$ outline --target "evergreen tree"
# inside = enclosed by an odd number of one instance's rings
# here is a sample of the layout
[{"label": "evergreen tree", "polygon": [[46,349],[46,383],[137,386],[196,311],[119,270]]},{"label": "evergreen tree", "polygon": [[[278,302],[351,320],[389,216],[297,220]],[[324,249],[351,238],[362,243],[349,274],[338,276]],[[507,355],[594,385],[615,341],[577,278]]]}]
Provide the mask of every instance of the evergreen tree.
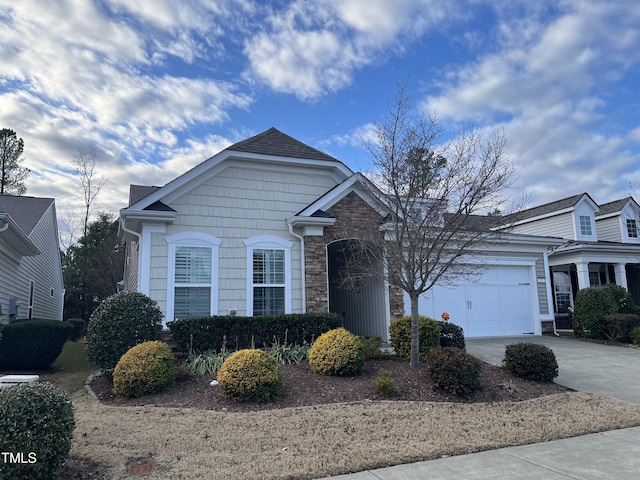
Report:
[{"label": "evergreen tree", "polygon": [[18,163],[24,159],[21,158],[24,148],[24,142],[22,138],[18,138],[16,132],[10,129],[4,128],[0,131],[0,195],[22,195],[26,193],[26,189],[24,181],[30,173],[30,169],[21,167]]}]

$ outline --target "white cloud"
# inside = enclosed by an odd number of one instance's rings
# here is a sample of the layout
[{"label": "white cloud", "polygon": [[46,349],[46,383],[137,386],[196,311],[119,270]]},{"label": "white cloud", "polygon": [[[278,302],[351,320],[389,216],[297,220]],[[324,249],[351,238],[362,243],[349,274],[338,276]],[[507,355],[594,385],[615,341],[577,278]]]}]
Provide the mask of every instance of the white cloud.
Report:
[{"label": "white cloud", "polygon": [[382,61],[390,50],[403,51],[403,40],[420,35],[443,22],[455,7],[441,7],[434,2],[423,0],[401,0],[396,2],[361,0],[351,0],[340,2],[325,0],[314,2],[295,0],[283,11],[271,13],[265,23],[265,29],[245,42],[245,53],[249,59],[250,67],[246,75],[250,77],[256,77],[277,91],[291,93],[302,99],[312,100],[345,87],[351,83],[355,72],[366,65],[374,65]]},{"label": "white cloud", "polygon": [[508,148],[514,159],[521,179],[520,188],[534,192],[534,202],[552,200],[577,193],[576,189],[591,192],[598,201],[610,201],[617,195],[624,196],[624,172],[640,159],[626,148],[633,133],[607,130],[607,125],[616,121],[603,116],[608,100],[608,92],[629,68],[637,68],[640,58],[637,47],[639,12],[634,2],[608,2],[566,1],[561,4],[559,16],[549,17],[543,9],[528,11],[526,17],[516,20],[497,9],[500,25],[500,40],[494,50],[472,63],[452,68],[439,86],[440,91],[427,97],[422,107],[423,111],[436,111],[445,122],[474,122],[488,128],[504,128],[508,138]]}]

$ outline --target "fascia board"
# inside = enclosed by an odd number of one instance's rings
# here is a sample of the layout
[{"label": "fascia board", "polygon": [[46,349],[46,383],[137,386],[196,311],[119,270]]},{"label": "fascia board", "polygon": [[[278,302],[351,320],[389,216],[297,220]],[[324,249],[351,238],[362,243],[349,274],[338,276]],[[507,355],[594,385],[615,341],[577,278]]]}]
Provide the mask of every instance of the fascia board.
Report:
[{"label": "fascia board", "polygon": [[374,209],[383,216],[386,213],[379,200],[375,199],[367,189],[360,185],[358,174],[355,174],[347,179],[301,211],[298,216],[311,216],[315,211],[320,210],[326,211],[336,204],[350,193],[357,190],[357,193]]},{"label": "fascia board", "polygon": [[9,247],[21,256],[35,256],[41,253],[35,244],[22,230],[8,214],[0,214],[0,221],[3,225],[8,224],[8,227],[2,232],[0,234]]}]

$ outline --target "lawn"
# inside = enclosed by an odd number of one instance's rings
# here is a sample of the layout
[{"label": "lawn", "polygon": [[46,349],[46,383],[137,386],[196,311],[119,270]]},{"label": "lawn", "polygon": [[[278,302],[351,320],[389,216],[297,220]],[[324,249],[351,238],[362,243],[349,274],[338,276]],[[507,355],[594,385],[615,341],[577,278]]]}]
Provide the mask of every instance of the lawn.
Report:
[{"label": "lawn", "polygon": [[76,424],[70,462],[62,471],[62,480],[86,478],[103,479],[130,479],[126,465],[137,458],[153,457],[156,467],[152,478],[161,479],[223,478],[310,479],[416,461],[516,445],[547,441],[595,432],[640,425],[640,406],[589,393],[572,392],[550,395],[519,402],[496,402],[462,403],[415,401],[365,401],[285,408],[251,412],[214,411],[189,408],[103,405],[82,388],[87,376],[94,371],[88,364],[82,343],[68,343],[54,365],[62,370],[41,375],[42,380],[52,381],[73,394]]}]

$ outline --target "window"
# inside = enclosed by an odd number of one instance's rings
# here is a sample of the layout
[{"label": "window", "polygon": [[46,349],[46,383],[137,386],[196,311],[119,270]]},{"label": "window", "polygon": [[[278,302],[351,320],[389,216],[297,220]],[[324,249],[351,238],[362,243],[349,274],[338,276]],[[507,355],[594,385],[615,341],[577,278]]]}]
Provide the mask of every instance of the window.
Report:
[{"label": "window", "polygon": [[554,291],[556,299],[556,304],[558,313],[568,313],[571,302],[572,293],[570,275],[568,271],[554,271],[553,273]]},{"label": "window", "polygon": [[592,230],[591,217],[589,216],[580,215],[580,229],[581,235],[587,236],[591,236],[592,234]]},{"label": "window", "polygon": [[599,286],[601,285],[599,272],[595,271],[590,271],[589,273],[589,277],[590,287],[594,287]]},{"label": "window", "polygon": [[626,221],[627,229],[627,233],[629,238],[638,238],[638,233],[637,224],[635,219],[627,219]]},{"label": "window", "polygon": [[170,258],[168,273],[167,310],[169,319],[196,317],[217,314],[217,271],[218,247],[221,241],[214,237],[194,232],[188,232],[169,236],[166,240],[169,244]]},{"label": "window", "polygon": [[290,254],[292,243],[279,237],[271,236],[258,236],[244,241],[247,248],[248,271],[247,296],[247,315],[267,315],[291,313],[291,281]]},{"label": "window", "polygon": [[35,294],[35,283],[34,281],[30,281],[29,301],[28,308],[28,318],[31,319],[33,318],[34,296]]}]

